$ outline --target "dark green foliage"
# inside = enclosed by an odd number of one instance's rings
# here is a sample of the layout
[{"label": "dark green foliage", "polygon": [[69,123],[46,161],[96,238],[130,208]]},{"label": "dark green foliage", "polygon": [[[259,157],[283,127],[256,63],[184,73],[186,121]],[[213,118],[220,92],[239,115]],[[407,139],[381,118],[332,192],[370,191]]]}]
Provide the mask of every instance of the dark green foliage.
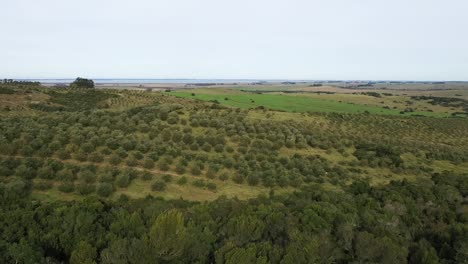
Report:
[{"label": "dark green foliage", "polygon": [[70,84],[70,88],[94,88],[94,81],[92,80],[79,77],[77,78]]},{"label": "dark green foliage", "polygon": [[169,164],[166,159],[161,159],[163,160],[160,160],[158,164],[158,168],[163,171],[167,171],[170,167],[169,168]]},{"label": "dark green foliage", "polygon": [[153,174],[148,171],[144,171],[142,174],[142,176],[141,176],[144,181],[148,181],[153,179]]},{"label": "dark green foliage", "polygon": [[85,263],[90,262],[115,263],[121,261],[133,263],[258,263],[425,263],[463,263],[466,259],[466,219],[463,212],[463,200],[457,198],[456,194],[466,193],[467,176],[446,174],[436,174],[425,182],[415,183],[396,181],[380,187],[373,187],[363,182],[340,191],[327,191],[316,184],[292,194],[263,196],[247,201],[223,198],[207,203],[192,203],[179,200],[167,201],[150,197],[139,200],[104,201],[91,197],[72,202],[34,202],[27,196],[13,198],[10,190],[17,187],[1,184],[0,223],[4,231],[0,233],[1,263],[13,263],[17,261],[44,262],[46,257],[53,262]]},{"label": "dark green foliage", "polygon": [[187,184],[188,180],[187,181],[187,177],[183,176],[181,177],[177,180],[177,184],[179,185],[183,185]]},{"label": "dark green foliage", "polygon": [[46,190],[50,189],[54,186],[53,185],[51,182],[43,180],[41,180],[36,182],[35,181],[34,187],[35,189],[43,191]]},{"label": "dark green foliage", "polygon": [[123,172],[118,175],[117,174],[116,180],[115,182],[117,186],[122,188],[127,187],[130,183],[130,179],[131,181],[130,175],[127,173]]},{"label": "dark green foliage", "polygon": [[151,188],[153,191],[157,191],[161,192],[165,190],[166,188],[166,182],[161,180],[156,180],[158,181],[153,182],[151,186]]},{"label": "dark green foliage", "polygon": [[229,179],[229,175],[227,173],[223,173],[219,175],[219,179],[223,181],[225,181]]},{"label": "dark green foliage", "polygon": [[75,189],[75,185],[71,182],[65,182],[63,183],[58,186],[58,190],[65,193],[70,193],[74,191]]},{"label": "dark green foliage", "polygon": [[192,183],[193,186],[201,188],[205,187],[205,181],[201,179],[196,179],[198,180],[194,180]]},{"label": "dark green foliage", "polygon": [[171,182],[173,177],[171,176],[173,175],[167,174],[163,174],[165,175],[161,175],[163,176],[161,177],[164,182],[169,183]]},{"label": "dark green foliage", "polygon": [[208,182],[206,185],[207,189],[211,190],[213,191],[217,189],[217,185],[216,184],[212,182]]},{"label": "dark green foliage", "polygon": [[88,195],[94,192],[95,192],[96,188],[97,187],[93,184],[83,182],[76,184],[76,191],[81,195]]},{"label": "dark green foliage", "polygon": [[112,184],[110,183],[104,183],[106,182],[98,184],[97,189],[97,194],[100,196],[104,197],[108,197],[114,192],[114,188]]}]

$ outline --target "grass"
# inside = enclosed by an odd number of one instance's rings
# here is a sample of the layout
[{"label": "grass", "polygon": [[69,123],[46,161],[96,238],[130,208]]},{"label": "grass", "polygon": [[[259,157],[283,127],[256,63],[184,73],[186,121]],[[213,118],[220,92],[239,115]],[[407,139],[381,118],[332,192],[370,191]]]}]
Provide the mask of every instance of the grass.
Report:
[{"label": "grass", "polygon": [[[271,109],[292,112],[328,112],[351,113],[363,113],[367,112],[373,114],[396,115],[402,115],[398,109],[387,109],[382,107],[346,102],[342,102],[332,99],[325,99],[302,95],[268,94],[261,94],[245,93],[238,91],[234,91],[219,89],[214,90],[204,89],[196,90],[171,92],[172,95],[179,97],[197,99],[207,101],[216,101],[223,105],[234,107],[247,109],[262,106]],[[415,111],[415,112],[403,114],[406,115],[421,115],[435,117],[446,117],[448,114],[423,111]]]},{"label": "grass", "polygon": [[[159,196],[168,199],[177,199],[181,198],[186,200],[197,201],[203,201],[214,200],[220,196],[233,197],[237,197],[240,199],[247,199],[254,198],[261,194],[267,195],[269,192],[269,188],[258,186],[251,186],[244,184],[237,184],[230,181],[222,182],[218,180],[208,180],[217,184],[217,190],[213,191],[203,188],[196,187],[192,185],[193,180],[202,179],[209,181],[203,177],[187,176],[188,180],[187,184],[183,185],[179,185],[174,182],[167,185],[166,190],[162,192],[152,191],[151,188],[151,182],[146,182],[136,178],[127,188],[119,190],[114,194],[114,197],[118,197],[122,193],[134,198],[141,198],[148,195]],[[282,188],[280,192],[285,192],[292,191],[292,188]]]}]

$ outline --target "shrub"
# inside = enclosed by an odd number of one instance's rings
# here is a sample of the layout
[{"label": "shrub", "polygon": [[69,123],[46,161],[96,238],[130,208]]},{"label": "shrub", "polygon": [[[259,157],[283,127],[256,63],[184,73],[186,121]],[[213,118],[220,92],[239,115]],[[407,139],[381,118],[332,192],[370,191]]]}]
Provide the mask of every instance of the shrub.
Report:
[{"label": "shrub", "polygon": [[215,151],[219,153],[223,152],[224,150],[224,146],[220,144],[217,144],[214,148]]},{"label": "shrub", "polygon": [[68,168],[62,170],[57,173],[57,178],[62,181],[70,181],[70,182],[75,180],[76,178],[76,177],[72,170]]},{"label": "shrub", "polygon": [[44,167],[39,168],[37,172],[37,176],[42,179],[51,179],[55,178],[55,173],[52,167],[48,166],[44,166]]},{"label": "shrub", "polygon": [[110,155],[108,159],[109,163],[113,165],[117,165],[121,162],[121,158],[116,154],[111,154],[113,155]]},{"label": "shrub", "polygon": [[210,182],[206,184],[206,186],[208,189],[213,191],[217,189],[217,185],[215,183],[211,182]]},{"label": "shrub", "polygon": [[192,182],[193,186],[201,188],[205,187],[205,181],[201,179],[199,179]]},{"label": "shrub", "polygon": [[49,181],[40,180],[40,181],[35,182],[34,184],[34,188],[38,190],[47,190],[52,188],[52,183]]},{"label": "shrub", "polygon": [[144,171],[142,174],[142,180],[147,181],[152,180],[153,178],[153,174],[148,171]]},{"label": "shrub", "polygon": [[94,152],[89,155],[89,161],[93,162],[98,163],[102,162],[104,159],[102,155],[96,152]]},{"label": "shrub", "polygon": [[186,172],[186,169],[184,165],[180,163],[178,165],[177,163],[175,170],[178,174],[182,174]]},{"label": "shrub", "polygon": [[181,176],[177,182],[178,185],[183,185],[187,184],[188,180],[187,181],[187,177],[183,176],[182,177]]},{"label": "shrub", "polygon": [[153,160],[149,158],[145,158],[143,162],[143,167],[147,169],[151,169],[154,168],[155,164]]},{"label": "shrub", "polygon": [[96,175],[92,172],[89,170],[85,170],[87,169],[80,171],[78,174],[78,178],[81,182],[90,183],[95,182],[96,178]]},{"label": "shrub", "polygon": [[83,162],[87,160],[88,156],[86,153],[81,150],[79,150],[75,152],[72,155],[73,159]]},{"label": "shrub", "polygon": [[199,167],[200,166],[194,165],[191,167],[191,174],[195,175],[196,176],[200,175],[201,173],[201,171]]},{"label": "shrub", "polygon": [[160,170],[165,171],[169,170],[169,166],[168,162],[164,159],[162,159],[158,162],[158,166]]},{"label": "shrub", "polygon": [[97,188],[97,194],[102,197],[108,197],[114,192],[114,188],[112,184],[108,183],[100,183]]},{"label": "shrub", "polygon": [[94,192],[96,188],[94,184],[92,184],[81,182],[83,183],[79,183],[76,187],[77,192],[81,195],[88,195]]},{"label": "shrub", "polygon": [[207,143],[205,143],[204,145],[203,143],[202,150],[206,152],[210,152],[211,150],[211,145],[210,145]]},{"label": "shrub", "polygon": [[163,181],[167,183],[171,182],[173,177],[172,176],[168,174],[164,174],[162,177]]},{"label": "shrub", "polygon": [[130,183],[130,176],[126,173],[120,173],[116,178],[116,185],[119,187],[123,188],[128,187],[128,186]]},{"label": "shrub", "polygon": [[65,193],[70,193],[74,191],[75,189],[75,187],[73,183],[71,182],[66,182],[62,183],[62,184],[58,186],[58,190]]},{"label": "shrub", "polygon": [[153,183],[151,186],[152,190],[155,191],[159,191],[161,192],[165,190],[166,188],[166,184],[165,182],[161,180],[158,180],[154,182]]},{"label": "shrub", "polygon": [[207,170],[206,173],[206,177],[210,179],[212,179],[216,178],[216,171],[213,169],[211,168]]},{"label": "shrub", "polygon": [[223,181],[225,181],[229,179],[229,175],[227,173],[223,173],[219,175],[219,179]]},{"label": "shrub", "polygon": [[114,180],[114,175],[110,172],[104,172],[106,173],[102,173],[99,177],[99,182],[103,182],[110,183],[114,182],[115,178]]},{"label": "shrub", "polygon": [[238,174],[237,174],[232,178],[234,182],[238,184],[242,184],[244,181],[244,179],[242,175]]},{"label": "shrub", "polygon": [[133,167],[138,165],[138,161],[135,157],[131,156],[127,158],[126,163],[128,166]]},{"label": "shrub", "polygon": [[36,177],[36,173],[33,168],[30,167],[24,164],[22,164],[16,168],[15,175],[24,179],[32,179]]}]

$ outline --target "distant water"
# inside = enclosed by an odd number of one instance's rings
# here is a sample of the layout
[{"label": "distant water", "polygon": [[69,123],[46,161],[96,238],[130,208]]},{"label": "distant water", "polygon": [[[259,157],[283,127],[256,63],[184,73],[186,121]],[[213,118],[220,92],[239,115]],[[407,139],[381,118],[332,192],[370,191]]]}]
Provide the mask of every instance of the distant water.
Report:
[{"label": "distant water", "polygon": [[[263,82],[277,82],[292,81],[290,80],[272,80],[250,79],[93,79],[95,83],[100,84],[106,83],[125,84],[133,84],[164,83],[240,83]],[[66,84],[70,83],[74,81],[74,79],[20,79],[18,80],[31,81],[37,81],[43,83],[62,83]],[[300,82],[302,81],[294,80],[296,82]]]}]

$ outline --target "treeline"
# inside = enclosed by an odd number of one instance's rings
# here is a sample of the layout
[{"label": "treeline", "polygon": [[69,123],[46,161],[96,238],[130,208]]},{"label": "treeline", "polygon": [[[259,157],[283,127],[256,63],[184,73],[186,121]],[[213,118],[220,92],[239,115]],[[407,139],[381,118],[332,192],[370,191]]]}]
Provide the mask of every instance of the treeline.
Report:
[{"label": "treeline", "polygon": [[34,81],[17,80],[9,79],[3,79],[0,84],[14,86],[20,86],[18,85],[25,86],[40,86],[40,82]]},{"label": "treeline", "polygon": [[179,200],[166,201],[159,198],[149,197],[137,200],[130,200],[123,195],[115,202],[91,198],[70,202],[42,202],[28,197],[28,185],[16,183],[0,184],[0,263],[7,263],[123,263],[390,263],[465,263],[468,259],[468,216],[463,204],[468,194],[468,175],[443,174],[433,174],[431,179],[415,183],[396,181],[381,187],[371,187],[367,181],[357,181],[340,192],[326,191],[317,185],[312,185],[292,194],[262,196],[248,201],[220,198],[212,202],[196,203]]},{"label": "treeline", "polygon": [[14,94],[16,89],[33,88],[37,88],[41,86],[40,82],[25,81],[21,81],[10,79],[2,79],[4,80],[0,80],[0,94]]}]

